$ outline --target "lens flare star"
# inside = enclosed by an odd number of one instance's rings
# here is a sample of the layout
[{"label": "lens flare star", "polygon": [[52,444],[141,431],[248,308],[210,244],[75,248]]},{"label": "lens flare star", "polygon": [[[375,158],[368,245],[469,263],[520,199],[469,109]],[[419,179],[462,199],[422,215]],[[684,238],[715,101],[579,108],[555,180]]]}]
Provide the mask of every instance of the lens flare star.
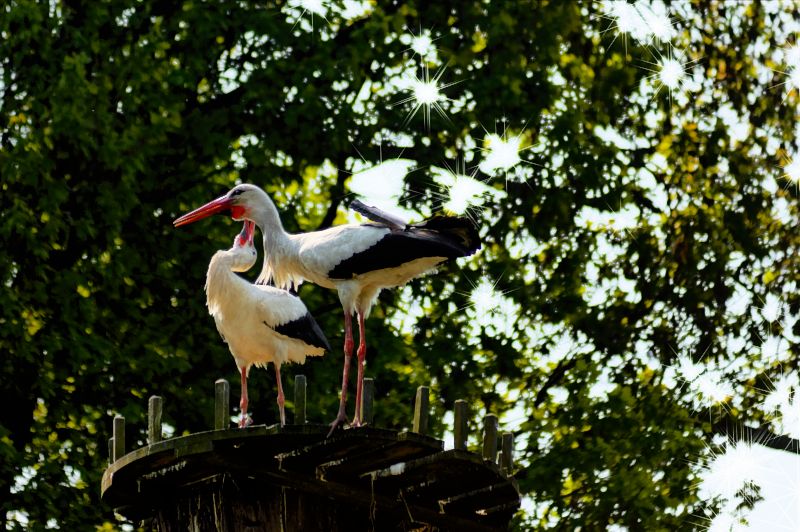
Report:
[{"label": "lens flare star", "polygon": [[446,84],[439,83],[445,69],[441,68],[433,77],[431,77],[427,66],[423,66],[422,77],[415,76],[409,80],[407,89],[410,93],[410,96],[398,102],[394,105],[402,105],[408,103],[413,103],[413,108],[409,113],[405,121],[406,126],[421,108],[423,112],[424,123],[426,128],[430,128],[431,112],[431,108],[444,119],[450,121],[441,104],[449,100],[441,91],[459,82],[453,82]]},{"label": "lens flare star", "polygon": [[506,129],[502,134],[486,132],[482,147],[477,148],[484,153],[484,157],[479,166],[480,171],[488,175],[494,175],[501,173],[505,176],[506,184],[510,181],[526,182],[529,176],[518,165],[523,162],[530,164],[535,164],[522,158],[520,153],[535,147],[531,145],[523,147],[525,141],[524,128],[522,132],[516,135],[510,135]]},{"label": "lens flare star", "polygon": [[674,93],[678,91],[685,91],[688,89],[689,71],[697,60],[681,61],[684,54],[670,47],[666,54],[662,54],[656,50],[655,55],[657,56],[655,61],[644,61],[650,66],[641,67],[652,73],[646,77],[653,82],[656,88],[655,92],[653,96],[655,98],[663,88],[667,89],[670,103],[672,102]]},{"label": "lens flare star", "polygon": [[800,159],[796,155],[791,157],[787,157],[782,166],[784,171],[783,176],[788,182],[787,187],[794,184],[799,193],[800,191]]},{"label": "lens flare star", "polygon": [[326,16],[329,10],[328,3],[322,0],[289,0],[285,6],[292,10],[297,19],[293,27],[302,21],[301,27],[305,30],[309,29],[307,24],[304,20],[307,14],[311,15],[311,19],[310,30],[313,31],[314,27],[314,15],[319,16],[328,23]]},{"label": "lens flare star", "polygon": [[444,210],[453,214],[475,217],[477,208],[490,200],[498,201],[507,197],[506,192],[490,186],[475,178],[477,167],[471,175],[467,175],[462,171],[432,167],[431,171],[435,183],[442,187],[442,192],[437,194],[443,201]]}]

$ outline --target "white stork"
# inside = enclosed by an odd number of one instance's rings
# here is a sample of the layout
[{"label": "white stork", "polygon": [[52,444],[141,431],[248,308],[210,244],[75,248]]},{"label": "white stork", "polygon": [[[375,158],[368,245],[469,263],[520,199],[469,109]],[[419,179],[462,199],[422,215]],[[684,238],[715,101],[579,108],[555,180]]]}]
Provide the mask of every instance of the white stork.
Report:
[{"label": "white stork", "polygon": [[481,247],[476,227],[466,218],[437,216],[418,224],[409,224],[377,209],[354,202],[353,207],[376,223],[342,225],[308,233],[288,234],[283,228],[277,208],[266,193],[255,185],[243,184],[235,187],[226,194],[176,219],[174,226],[185,225],[214,214],[229,212],[234,220],[251,219],[262,230],[265,256],[263,268],[257,283],[273,282],[279,288],[297,287],[304,279],[327,288],[336,289],[343,307],[345,320],[344,365],[339,412],[331,427],[331,432],[345,420],[346,398],[350,361],[354,345],[352,333],[352,313],[357,314],[360,337],[358,352],[358,370],[354,427],[361,424],[361,399],[366,347],[364,321],[381,289],[401,286],[411,279],[428,272],[449,259],[471,255]]},{"label": "white stork", "polygon": [[291,362],[305,363],[306,355],[318,356],[331,349],[326,338],[300,298],[287,291],[268,286],[254,285],[234,273],[248,271],[258,258],[253,244],[254,222],[247,220],[242,231],[237,237],[231,249],[217,251],[210,261],[205,288],[209,312],[214,318],[218,331],[227,344],[241,374],[240,427],[246,427],[250,422],[247,412],[247,376],[252,365],[263,366],[270,362],[274,363],[277,386],[281,425],[285,425],[284,396],[280,373],[282,363]]}]

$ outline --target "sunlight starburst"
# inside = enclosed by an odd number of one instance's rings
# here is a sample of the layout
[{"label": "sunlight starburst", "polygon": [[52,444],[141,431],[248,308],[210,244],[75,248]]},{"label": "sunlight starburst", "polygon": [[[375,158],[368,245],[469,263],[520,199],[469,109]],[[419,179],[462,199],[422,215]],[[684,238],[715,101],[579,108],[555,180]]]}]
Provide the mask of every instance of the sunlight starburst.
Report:
[{"label": "sunlight starburst", "polygon": [[696,60],[682,61],[683,53],[670,47],[665,55],[657,51],[655,53],[655,61],[645,61],[649,66],[641,67],[652,73],[646,77],[655,85],[655,90],[654,97],[656,97],[662,89],[667,88],[669,101],[672,102],[674,93],[687,90],[687,84],[689,76],[689,71]]},{"label": "sunlight starburst", "polygon": [[328,2],[321,0],[289,0],[286,5],[288,7],[295,10],[298,14],[295,26],[308,14],[310,14],[311,22],[311,29],[313,32],[314,26],[314,15],[318,16],[329,23],[326,17],[329,9]]},{"label": "sunlight starburst", "polygon": [[400,105],[412,102],[413,106],[406,118],[405,122],[407,125],[422,108],[425,127],[430,128],[431,112],[432,109],[444,119],[450,121],[441,103],[449,100],[442,91],[458,82],[453,82],[445,84],[440,84],[440,80],[446,69],[442,68],[431,77],[427,66],[423,66],[422,73],[422,77],[416,76],[409,80],[407,89],[411,95],[394,105]]},{"label": "sunlight starburst", "polygon": [[796,157],[788,157],[782,166],[784,172],[783,177],[788,181],[787,186],[794,184],[797,189],[800,190],[800,158]]},{"label": "sunlight starburst", "polygon": [[507,193],[476,179],[477,167],[470,176],[465,173],[465,169],[455,170],[432,167],[431,172],[434,177],[434,182],[440,186],[442,191],[438,194],[443,201],[442,208],[449,213],[474,217],[476,209],[490,200],[497,201],[506,197]]}]

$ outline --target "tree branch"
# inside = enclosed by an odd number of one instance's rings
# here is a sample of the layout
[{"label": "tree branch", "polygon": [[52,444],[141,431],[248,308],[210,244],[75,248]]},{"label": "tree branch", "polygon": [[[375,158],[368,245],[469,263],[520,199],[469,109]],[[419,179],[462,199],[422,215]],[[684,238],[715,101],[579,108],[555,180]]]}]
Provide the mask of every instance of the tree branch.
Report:
[{"label": "tree branch", "polygon": [[534,407],[539,407],[545,400],[549,389],[561,382],[561,381],[568,371],[576,366],[579,354],[570,360],[562,359],[547,379],[542,387],[537,393],[534,402]]},{"label": "tree branch", "polygon": [[326,213],[316,230],[320,230],[325,229],[331,226],[335,218],[339,206],[346,195],[345,192],[344,184],[348,174],[344,169],[346,158],[343,154],[340,154],[339,159],[336,161],[337,175],[336,183],[330,188],[331,203],[328,208]]},{"label": "tree branch", "polygon": [[770,430],[768,425],[762,425],[759,427],[751,427],[744,424],[736,422],[728,418],[712,423],[712,432],[726,436],[731,443],[742,441],[744,442],[757,444],[774,449],[793,453],[797,454],[800,453],[800,440],[784,435],[777,434]]}]

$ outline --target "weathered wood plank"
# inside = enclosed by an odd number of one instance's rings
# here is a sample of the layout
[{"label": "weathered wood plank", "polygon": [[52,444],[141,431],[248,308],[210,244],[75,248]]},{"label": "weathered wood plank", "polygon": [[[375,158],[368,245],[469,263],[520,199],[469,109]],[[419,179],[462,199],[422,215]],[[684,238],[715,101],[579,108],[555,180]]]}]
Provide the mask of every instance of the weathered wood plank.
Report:
[{"label": "weathered wood plank", "polygon": [[214,422],[214,430],[220,430],[228,429],[230,425],[230,387],[229,382],[225,379],[219,379],[215,381],[215,399]]},{"label": "weathered wood plank", "polygon": [[414,433],[399,433],[392,431],[367,427],[348,429],[332,437],[275,457],[279,460],[281,470],[305,472],[311,474],[321,464],[357,455],[385,444],[390,444],[402,447],[415,446],[430,449],[432,453],[442,449],[442,441]]},{"label": "weathered wood plank", "polygon": [[162,440],[162,421],[163,399],[162,397],[153,395],[149,398],[148,405],[148,444],[152,445]]},{"label": "weathered wood plank", "polygon": [[518,501],[518,494],[514,485],[510,482],[505,480],[495,484],[493,484],[470,491],[461,494],[450,498],[446,501],[442,503],[442,509],[447,513],[456,513],[468,517],[475,516],[479,512],[486,514],[488,509],[494,509],[501,506]]},{"label": "weathered wood plank", "polygon": [[414,414],[413,423],[413,432],[421,434],[427,434],[429,419],[429,387],[425,386],[419,386],[416,393]]},{"label": "weathered wood plank", "polygon": [[306,423],[306,405],[307,383],[305,375],[295,375],[294,402],[294,424],[298,425],[302,425]]},{"label": "weathered wood plank", "polygon": [[486,462],[478,455],[460,450],[450,450],[414,460],[407,461],[400,467],[392,467],[370,473],[373,491],[384,493],[404,493],[407,501],[439,509],[440,503],[488,486],[506,483],[511,486],[511,491],[506,493],[511,499],[505,498],[491,503],[515,501],[519,502],[515,484],[503,476],[496,467]]},{"label": "weathered wood plank", "polygon": [[361,476],[369,472],[389,467],[393,465],[431,455],[441,451],[437,446],[423,445],[417,442],[398,440],[369,448],[364,449],[356,454],[320,464],[317,468],[317,478],[322,480],[355,481]]}]

